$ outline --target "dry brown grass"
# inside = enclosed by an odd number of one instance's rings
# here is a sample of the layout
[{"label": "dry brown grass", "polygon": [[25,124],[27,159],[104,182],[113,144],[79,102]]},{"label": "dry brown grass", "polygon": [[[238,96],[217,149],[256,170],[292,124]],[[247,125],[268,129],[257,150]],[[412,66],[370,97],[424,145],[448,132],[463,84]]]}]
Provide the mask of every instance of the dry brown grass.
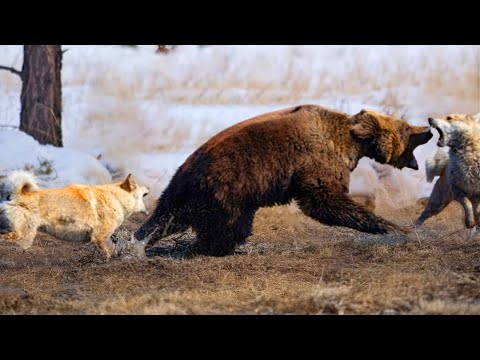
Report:
[{"label": "dry brown grass", "polygon": [[[93,245],[62,242],[45,235],[39,236],[33,247],[26,253],[12,244],[0,243],[0,312],[6,314],[273,314],[480,314],[480,243],[478,239],[466,240],[470,232],[463,230],[459,206],[453,205],[415,234],[404,237],[367,235],[346,229],[323,226],[299,213],[295,206],[283,207],[261,210],[256,218],[253,235],[246,246],[239,249],[236,255],[222,258],[184,256],[192,238],[189,234],[180,240],[170,239],[147,251],[147,258],[142,260],[115,259],[107,263]],[[393,212],[383,209],[379,212],[402,223],[409,223],[422,208],[418,206]],[[139,216],[131,219],[123,230],[134,229],[144,220]]]}]

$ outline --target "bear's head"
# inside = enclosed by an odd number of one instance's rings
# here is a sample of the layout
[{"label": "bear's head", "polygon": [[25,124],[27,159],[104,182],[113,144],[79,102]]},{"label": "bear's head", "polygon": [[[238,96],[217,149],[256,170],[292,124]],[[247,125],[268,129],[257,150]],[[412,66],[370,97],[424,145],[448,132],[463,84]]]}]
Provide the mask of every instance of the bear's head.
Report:
[{"label": "bear's head", "polygon": [[361,144],[362,155],[370,158],[382,164],[388,164],[400,169],[407,167],[418,171],[418,164],[413,153],[416,147],[426,143],[433,137],[429,126],[423,127],[413,126],[401,119],[390,116],[371,110],[362,110],[361,112],[353,116],[351,133],[354,139]]}]

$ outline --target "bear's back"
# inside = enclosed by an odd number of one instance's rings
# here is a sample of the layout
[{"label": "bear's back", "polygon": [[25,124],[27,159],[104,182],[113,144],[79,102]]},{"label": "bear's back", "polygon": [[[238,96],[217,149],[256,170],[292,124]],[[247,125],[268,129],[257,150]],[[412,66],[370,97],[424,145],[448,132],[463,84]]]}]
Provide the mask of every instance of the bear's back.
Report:
[{"label": "bear's back", "polygon": [[297,120],[301,120],[302,116],[296,116],[305,111],[313,112],[325,109],[316,105],[301,105],[303,106],[292,107],[264,114],[242,121],[222,131],[214,136],[203,145],[208,149],[210,149],[223,142],[227,139],[235,136],[250,127],[261,124],[272,123],[267,125],[273,125],[277,122],[288,119],[293,121]]}]

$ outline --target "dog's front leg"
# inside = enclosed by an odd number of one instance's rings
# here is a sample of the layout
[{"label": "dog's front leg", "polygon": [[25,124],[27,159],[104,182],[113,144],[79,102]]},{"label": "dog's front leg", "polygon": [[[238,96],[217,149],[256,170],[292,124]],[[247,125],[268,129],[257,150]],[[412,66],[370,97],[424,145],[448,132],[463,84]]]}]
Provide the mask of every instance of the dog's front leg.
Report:
[{"label": "dog's front leg", "polygon": [[463,190],[460,189],[456,187],[453,188],[453,193],[456,201],[458,201],[462,206],[464,210],[465,222],[466,227],[470,229],[471,229],[476,226],[475,225],[475,219],[473,207],[472,203]]},{"label": "dog's front leg", "polygon": [[2,240],[11,241],[19,241],[20,239],[20,235],[16,232],[10,232],[0,235],[0,239]]},{"label": "dog's front leg", "polygon": [[12,232],[1,235],[0,234],[0,239],[17,243],[19,245],[25,250],[31,247],[33,243],[36,233],[37,232],[28,232],[24,234],[23,234],[16,232]]},{"label": "dog's front leg", "polygon": [[107,234],[97,233],[99,234],[94,234],[92,235],[92,239],[91,241],[95,243],[105,254],[108,261],[115,253],[115,244],[111,241],[110,237],[111,233]]}]

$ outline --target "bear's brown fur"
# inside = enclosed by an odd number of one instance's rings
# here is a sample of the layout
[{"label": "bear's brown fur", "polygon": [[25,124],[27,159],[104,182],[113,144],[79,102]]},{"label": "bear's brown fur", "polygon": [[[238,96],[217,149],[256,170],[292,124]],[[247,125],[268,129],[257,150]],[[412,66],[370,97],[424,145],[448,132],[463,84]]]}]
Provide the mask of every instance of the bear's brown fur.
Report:
[{"label": "bear's brown fur", "polygon": [[218,256],[229,254],[250,235],[256,210],[261,207],[286,204],[295,198],[302,212],[324,224],[350,227],[364,232],[377,233],[401,230],[398,226],[377,216],[352,200],[348,195],[350,172],[354,170],[359,160],[365,156],[384,164],[389,164],[399,168],[408,167],[419,169],[412,151],[419,145],[426,143],[432,136],[429,127],[410,126],[405,121],[369,110],[364,110],[353,116],[312,105],[305,105],[265,114],[237,124],[219,133],[195,151],[177,171],[159,200],[156,210],[148,220],[135,234],[138,241],[148,237],[148,242],[185,230],[191,226],[198,238],[195,249],[200,253]]}]

